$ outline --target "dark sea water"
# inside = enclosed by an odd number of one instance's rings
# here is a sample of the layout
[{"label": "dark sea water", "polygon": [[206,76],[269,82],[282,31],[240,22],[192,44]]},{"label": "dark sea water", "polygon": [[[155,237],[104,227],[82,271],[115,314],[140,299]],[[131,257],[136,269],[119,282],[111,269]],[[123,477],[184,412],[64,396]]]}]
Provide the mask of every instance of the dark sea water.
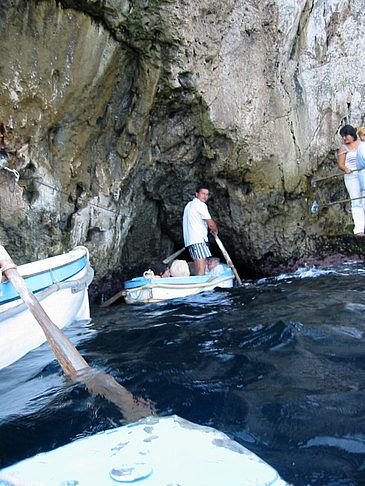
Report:
[{"label": "dark sea water", "polygon": [[[219,429],[261,457],[275,468],[285,480],[295,485],[363,485],[365,480],[365,266],[362,262],[316,269],[302,269],[292,275],[244,283],[243,287],[202,294],[198,296],[163,303],[128,306],[124,304],[108,308],[93,308],[91,323],[81,322],[69,327],[66,332],[90,365],[106,371],[136,396],[151,399],[160,415],[176,414],[188,420]],[[123,419],[118,408],[101,397],[90,396],[83,386],[66,380],[46,344],[0,372],[0,467],[87,435],[123,424]]]}]

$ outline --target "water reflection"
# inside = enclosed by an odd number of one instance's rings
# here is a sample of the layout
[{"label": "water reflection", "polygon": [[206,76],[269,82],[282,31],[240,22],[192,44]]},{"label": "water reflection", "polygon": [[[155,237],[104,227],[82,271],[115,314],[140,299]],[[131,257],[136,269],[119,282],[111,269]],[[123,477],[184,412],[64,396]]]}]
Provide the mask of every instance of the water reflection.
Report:
[{"label": "water reflection", "polygon": [[[79,350],[90,364],[111,374],[133,394],[152,400],[161,415],[177,414],[189,420],[218,428],[262,457],[276,468],[285,479],[297,485],[364,484],[365,470],[364,454],[365,368],[363,337],[365,321],[364,265],[359,263],[317,270],[305,268],[293,275],[246,283],[243,287],[215,292],[163,303],[94,309],[92,324],[79,332]],[[10,447],[3,461],[7,463],[66,442],[80,436],[121,424],[121,418],[117,408],[98,397],[90,397],[82,388],[65,380],[45,345],[0,373],[0,439]],[[19,429],[26,438],[25,442],[18,437]],[[77,338],[68,329],[70,340]]]}]

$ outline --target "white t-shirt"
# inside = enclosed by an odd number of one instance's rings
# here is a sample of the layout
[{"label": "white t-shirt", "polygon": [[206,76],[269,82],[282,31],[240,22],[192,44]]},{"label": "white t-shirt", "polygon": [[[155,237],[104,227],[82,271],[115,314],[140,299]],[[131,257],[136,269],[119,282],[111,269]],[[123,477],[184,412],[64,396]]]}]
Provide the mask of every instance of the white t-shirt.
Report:
[{"label": "white t-shirt", "polygon": [[340,146],[345,149],[346,153],[345,160],[345,167],[348,168],[353,171],[354,170],[356,170],[356,162],[357,150],[350,150],[344,145]]},{"label": "white t-shirt", "polygon": [[198,243],[203,243],[204,241],[208,241],[208,226],[205,220],[212,219],[206,204],[196,197],[185,206],[183,217],[183,227],[184,243],[186,247]]}]

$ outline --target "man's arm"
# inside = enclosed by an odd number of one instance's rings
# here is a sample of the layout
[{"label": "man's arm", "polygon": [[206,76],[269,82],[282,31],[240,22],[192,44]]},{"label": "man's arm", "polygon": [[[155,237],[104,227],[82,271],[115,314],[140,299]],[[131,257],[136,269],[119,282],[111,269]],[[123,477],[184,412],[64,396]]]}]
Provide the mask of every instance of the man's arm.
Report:
[{"label": "man's arm", "polygon": [[217,235],[218,233],[218,229],[216,223],[211,219],[205,219],[205,221],[207,224],[210,230],[210,231],[213,235]]}]

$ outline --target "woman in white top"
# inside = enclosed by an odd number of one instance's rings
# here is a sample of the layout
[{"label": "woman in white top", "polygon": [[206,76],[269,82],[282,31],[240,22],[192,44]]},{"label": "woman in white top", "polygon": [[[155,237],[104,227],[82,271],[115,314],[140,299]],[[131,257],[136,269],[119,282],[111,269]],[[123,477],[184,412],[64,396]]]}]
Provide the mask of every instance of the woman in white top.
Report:
[{"label": "woman in white top", "polygon": [[340,134],[344,142],[340,147],[338,155],[338,165],[341,170],[345,172],[344,180],[346,188],[352,201],[351,202],[351,207],[354,224],[354,233],[358,236],[365,236],[364,230],[365,224],[365,214],[363,206],[362,199],[356,199],[361,197],[361,193],[360,180],[356,165],[356,156],[358,147],[360,142],[357,138],[356,130],[350,125],[346,125],[340,129]]}]

